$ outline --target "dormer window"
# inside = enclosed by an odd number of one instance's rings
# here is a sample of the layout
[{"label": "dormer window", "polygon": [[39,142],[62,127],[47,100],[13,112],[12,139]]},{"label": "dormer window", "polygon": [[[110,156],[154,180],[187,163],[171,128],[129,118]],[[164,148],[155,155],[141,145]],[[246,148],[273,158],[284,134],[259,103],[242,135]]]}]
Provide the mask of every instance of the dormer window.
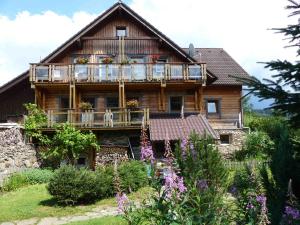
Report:
[{"label": "dormer window", "polygon": [[119,37],[126,37],[127,35],[127,28],[124,26],[120,26],[116,27],[116,36]]}]

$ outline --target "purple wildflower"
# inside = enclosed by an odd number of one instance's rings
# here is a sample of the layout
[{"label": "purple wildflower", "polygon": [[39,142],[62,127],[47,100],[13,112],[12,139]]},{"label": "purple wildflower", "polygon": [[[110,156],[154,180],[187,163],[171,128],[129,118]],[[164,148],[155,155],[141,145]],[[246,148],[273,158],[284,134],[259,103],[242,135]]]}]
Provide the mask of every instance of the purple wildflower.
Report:
[{"label": "purple wildflower", "polygon": [[125,193],[117,193],[116,197],[118,206],[118,211],[121,213],[125,212],[127,206],[129,202],[129,200]]},{"label": "purple wildflower", "polygon": [[261,205],[265,205],[266,203],[266,197],[262,195],[258,195],[256,198],[256,201],[260,203]]},{"label": "purple wildflower", "polygon": [[229,190],[230,193],[234,195],[236,195],[238,191],[237,187],[235,186],[231,186]]},{"label": "purple wildflower", "polygon": [[181,141],[180,145],[182,152],[182,157],[185,158],[187,153],[188,143],[188,139],[187,138],[183,138]]},{"label": "purple wildflower", "polygon": [[199,180],[197,183],[197,187],[201,190],[205,190],[209,187],[208,186],[207,180],[203,179]]},{"label": "purple wildflower", "polygon": [[254,205],[250,202],[249,201],[246,207],[247,211],[248,210],[254,209]]},{"label": "purple wildflower", "polygon": [[141,149],[141,160],[146,161],[152,161],[154,158],[153,153],[152,146],[148,145],[150,146],[142,146]]},{"label": "purple wildflower", "polygon": [[180,199],[182,193],[186,192],[187,188],[185,186],[183,181],[183,177],[179,177],[174,171],[171,171],[171,172],[167,174],[165,178],[165,182],[164,186],[166,195],[166,199],[171,199],[171,197],[175,194],[178,200],[179,199]]},{"label": "purple wildflower", "polygon": [[285,212],[284,212],[286,216],[294,220],[299,220],[300,218],[300,213],[298,209],[297,211],[297,209],[290,206],[286,206],[285,208]]}]

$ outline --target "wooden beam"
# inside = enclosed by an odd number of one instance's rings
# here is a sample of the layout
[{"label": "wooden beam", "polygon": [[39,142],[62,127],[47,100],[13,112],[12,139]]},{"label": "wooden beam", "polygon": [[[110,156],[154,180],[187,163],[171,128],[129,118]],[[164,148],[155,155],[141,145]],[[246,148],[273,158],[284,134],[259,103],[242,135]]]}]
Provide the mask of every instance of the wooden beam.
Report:
[{"label": "wooden beam", "polygon": [[46,95],[45,91],[43,91],[42,96],[42,109],[45,110],[46,106]]},{"label": "wooden beam", "polygon": [[198,90],[198,98],[199,104],[200,114],[204,114],[204,102],[203,89],[204,89],[202,85]]},{"label": "wooden beam", "polygon": [[162,87],[161,85],[160,96],[160,100],[161,110],[164,111],[166,110],[165,97],[165,87]]},{"label": "wooden beam", "polygon": [[69,85],[69,108],[72,108],[72,85]]},{"label": "wooden beam", "polygon": [[[161,40],[157,37],[153,37],[142,36],[138,37],[124,37],[125,40]],[[82,37],[81,40],[118,40],[118,37]]]}]

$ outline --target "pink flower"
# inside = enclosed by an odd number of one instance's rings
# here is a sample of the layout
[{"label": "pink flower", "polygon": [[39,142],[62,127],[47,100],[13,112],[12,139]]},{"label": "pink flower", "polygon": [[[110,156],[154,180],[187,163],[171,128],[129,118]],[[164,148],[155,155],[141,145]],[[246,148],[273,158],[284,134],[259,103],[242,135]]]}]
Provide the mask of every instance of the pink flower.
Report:
[{"label": "pink flower", "polygon": [[168,200],[170,200],[172,196],[176,196],[177,199],[180,199],[182,194],[183,193],[187,191],[187,189],[184,184],[183,179],[183,177],[179,177],[174,171],[171,171],[171,172],[167,174],[165,178],[165,182],[164,187],[167,201]]},{"label": "pink flower", "polygon": [[116,197],[117,201],[118,207],[119,212],[121,213],[125,212],[126,208],[128,205],[129,204],[129,200],[125,193],[117,193]]},{"label": "pink flower", "polygon": [[142,146],[141,149],[141,160],[146,161],[152,161],[154,158],[153,153],[152,146],[148,145],[150,146]]}]

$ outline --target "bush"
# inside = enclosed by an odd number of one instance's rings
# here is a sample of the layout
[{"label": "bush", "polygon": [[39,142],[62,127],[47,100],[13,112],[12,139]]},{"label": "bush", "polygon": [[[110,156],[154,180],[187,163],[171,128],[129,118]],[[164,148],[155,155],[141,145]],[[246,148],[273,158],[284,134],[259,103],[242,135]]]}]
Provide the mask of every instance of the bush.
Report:
[{"label": "bush", "polygon": [[5,179],[3,184],[1,188],[1,191],[6,191],[4,192],[13,191],[21,187],[28,185],[28,183],[26,177],[21,173],[17,173],[13,174],[6,179]]},{"label": "bush", "polygon": [[146,168],[144,163],[140,161],[131,161],[125,162],[121,164],[120,165],[118,169],[120,178],[120,184],[122,191],[127,192],[137,191],[138,189],[142,187],[147,186],[148,182],[148,180]]},{"label": "bush", "polygon": [[58,203],[72,205],[83,202],[84,203],[90,202],[94,201],[97,197],[97,192],[96,177],[94,172],[86,169],[82,169],[78,170],[73,166],[64,166],[57,170],[56,171],[51,179],[47,188],[49,192],[58,202]]},{"label": "bush", "polygon": [[51,178],[53,175],[53,171],[46,169],[29,169],[24,171],[15,173],[8,177],[4,182],[1,188],[2,191],[12,191],[24,186],[29,185],[45,183],[49,182]]},{"label": "bush", "polygon": [[48,183],[52,177],[53,175],[53,171],[48,169],[28,169],[30,170],[26,170],[21,174],[25,176],[28,183],[29,184],[37,184]]},{"label": "bush", "polygon": [[114,183],[114,178],[113,167],[111,166],[107,166],[99,168],[95,171],[96,175],[96,184],[98,189],[97,190],[97,194],[99,198],[111,197],[112,196],[115,194]]},{"label": "bush", "polygon": [[245,144],[242,149],[242,150],[236,152],[234,157],[238,160],[242,160],[252,158],[266,159],[267,157],[271,155],[274,149],[274,143],[271,139],[265,132],[259,131],[255,131],[247,135],[246,139]]}]

